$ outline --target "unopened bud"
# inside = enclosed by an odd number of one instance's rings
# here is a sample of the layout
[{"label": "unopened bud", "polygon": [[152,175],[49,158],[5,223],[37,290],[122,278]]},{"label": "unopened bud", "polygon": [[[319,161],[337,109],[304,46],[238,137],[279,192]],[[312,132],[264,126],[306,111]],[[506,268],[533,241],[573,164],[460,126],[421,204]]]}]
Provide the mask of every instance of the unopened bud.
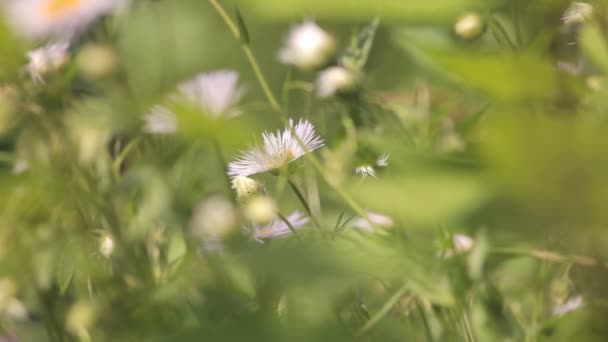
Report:
[{"label": "unopened bud", "polygon": [[255,223],[260,224],[266,223],[275,217],[277,211],[277,207],[275,201],[271,198],[267,196],[257,196],[250,199],[245,206],[244,211],[244,215],[250,220]]},{"label": "unopened bud", "polygon": [[232,204],[224,198],[219,196],[213,196],[202,201],[196,208],[192,220],[191,227],[193,234],[202,239],[213,238],[223,238],[229,235],[234,229],[237,223],[237,218],[235,210]]},{"label": "unopened bud", "polygon": [[262,191],[263,187],[261,183],[251,178],[242,176],[236,176],[232,181],[232,188],[236,191],[237,197],[240,200],[247,198]]},{"label": "unopened bud", "polygon": [[352,71],[340,66],[333,66],[320,72],[316,82],[317,90],[317,95],[322,98],[330,97],[335,95],[338,93],[345,93],[354,89],[357,83],[357,77]]},{"label": "unopened bud", "polygon": [[453,28],[454,32],[458,38],[465,40],[471,40],[477,38],[482,35],[486,28],[485,20],[477,13],[471,13],[467,13],[459,17],[456,21]]},{"label": "unopened bud", "polygon": [[110,234],[108,234],[104,233],[99,239],[99,243],[98,241],[99,247],[99,251],[104,258],[108,258],[113,254],[115,247],[115,245],[114,240]]},{"label": "unopened bud", "polygon": [[118,63],[118,57],[115,50],[110,46],[99,44],[91,44],[83,48],[78,57],[78,66],[81,72],[86,76],[93,79],[97,79],[102,78],[111,74],[117,69]]}]

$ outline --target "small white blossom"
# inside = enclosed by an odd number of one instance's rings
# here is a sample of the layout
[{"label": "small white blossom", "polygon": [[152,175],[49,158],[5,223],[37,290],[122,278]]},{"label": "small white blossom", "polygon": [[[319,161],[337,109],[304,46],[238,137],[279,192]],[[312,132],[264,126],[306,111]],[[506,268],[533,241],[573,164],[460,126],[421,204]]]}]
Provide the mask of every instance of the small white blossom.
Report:
[{"label": "small white blossom", "polygon": [[363,177],[361,178],[364,179],[368,177],[366,176],[371,176],[372,178],[376,178],[376,173],[375,169],[372,166],[368,165],[363,165],[356,167],[355,172]]},{"label": "small white blossom", "polygon": [[213,196],[204,200],[195,208],[191,223],[191,229],[194,234],[203,241],[217,239],[221,239],[229,235],[233,230],[237,223],[237,214],[235,209],[229,201],[220,196]]},{"label": "small white blossom", "polygon": [[578,295],[568,299],[564,304],[554,304],[552,311],[553,315],[558,316],[562,316],[569,312],[573,311],[578,309],[584,305],[584,301],[582,296]]},{"label": "small white blossom", "polygon": [[239,112],[234,107],[239,100],[241,99],[245,92],[244,88],[238,86],[239,75],[236,71],[228,70],[218,70],[213,72],[198,74],[192,79],[178,85],[178,90],[180,94],[185,100],[198,107],[207,114],[215,118],[238,116]]},{"label": "small white blossom", "polygon": [[324,98],[331,97],[340,92],[344,92],[353,89],[356,82],[356,78],[352,71],[340,66],[332,66],[320,72],[317,78],[316,84],[317,90],[317,96]]},{"label": "small white blossom", "polygon": [[238,176],[232,180],[232,187],[236,192],[238,200],[244,199],[253,195],[263,190],[263,185],[257,181],[248,177]]},{"label": "small white blossom", "polygon": [[267,196],[256,196],[248,201],[244,208],[244,214],[246,218],[255,223],[259,224],[266,223],[270,221],[276,216],[277,208],[277,204],[271,197]]},{"label": "small white blossom", "polygon": [[8,0],[3,2],[9,22],[17,32],[25,36],[33,38],[55,37],[70,38],[76,33],[84,29],[98,18],[109,13],[117,7],[125,2],[124,0]]},{"label": "small white blossom", "polygon": [[29,164],[27,160],[23,159],[18,159],[13,163],[12,174],[15,175],[20,174],[28,170],[29,168]]},{"label": "small white blossom", "polygon": [[69,43],[65,42],[58,42],[56,43],[51,43],[34,50],[28,52],[27,55],[29,61],[25,68],[35,82],[40,83],[44,83],[43,76],[50,72],[58,69],[69,61]]},{"label": "small white blossom", "polygon": [[389,154],[384,153],[379,157],[377,158],[376,163],[377,166],[383,168],[388,166],[389,164],[388,160],[390,156]]},{"label": "small white blossom", "polygon": [[563,14],[562,19],[566,24],[570,24],[581,23],[585,21],[591,17],[593,10],[592,5],[587,3],[581,2],[572,2]]},{"label": "small white blossom", "polygon": [[391,217],[367,210],[366,213],[367,219],[363,217],[358,217],[354,219],[351,225],[356,228],[370,232],[374,232],[374,228],[370,222],[375,226],[383,228],[389,228],[394,225],[394,221]]},{"label": "small white blossom", "polygon": [[235,162],[229,163],[228,170],[228,175],[232,177],[241,176],[248,176],[285,167],[291,162],[299,158],[305,154],[324,146],[323,140],[317,136],[313,125],[306,120],[300,120],[294,127],[293,122],[290,118],[289,123],[298,138],[294,137],[290,129],[286,127],[282,132],[277,130],[276,134],[265,132],[263,135],[263,146],[258,146],[242,152]]},{"label": "small white blossom", "polygon": [[178,127],[176,115],[171,111],[164,107],[159,105],[154,105],[148,114],[143,117],[144,122],[143,131],[147,133],[154,134],[172,134],[176,132]]},{"label": "small white blossom", "polygon": [[[263,239],[271,238],[286,237],[292,234],[292,232],[287,224],[280,218],[277,215],[274,219],[267,224],[262,226],[254,226],[252,232],[253,238],[260,241]],[[298,229],[302,228],[305,224],[309,222],[309,218],[300,212],[296,211],[286,217],[287,221],[291,224],[294,229]]]},{"label": "small white blossom", "polygon": [[113,253],[115,248],[115,244],[114,240],[111,235],[110,235],[106,233],[99,237],[98,244],[98,246],[100,254],[106,258],[109,258]]},{"label": "small white blossom", "polygon": [[335,51],[335,43],[333,37],[322,29],[313,21],[307,21],[297,26],[292,27],[287,37],[285,46],[279,51],[278,58],[282,63],[296,66],[303,69],[312,69],[323,66]]}]

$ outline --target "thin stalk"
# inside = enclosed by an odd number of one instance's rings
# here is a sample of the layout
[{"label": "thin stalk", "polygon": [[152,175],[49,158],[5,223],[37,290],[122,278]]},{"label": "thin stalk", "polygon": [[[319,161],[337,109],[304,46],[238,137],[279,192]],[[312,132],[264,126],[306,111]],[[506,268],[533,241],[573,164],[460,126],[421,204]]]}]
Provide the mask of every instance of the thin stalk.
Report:
[{"label": "thin stalk", "polygon": [[317,228],[321,228],[320,224],[318,222],[315,218],[308,203],[293,181],[289,179],[287,181],[290,187],[293,191],[298,199],[301,203],[307,213]]},{"label": "thin stalk", "polygon": [[122,164],[128,155],[131,150],[135,147],[140,140],[140,137],[135,137],[137,138],[132,139],[124,148],[114,161],[112,165],[112,170],[117,179],[118,178],[120,174],[120,169]]},{"label": "thin stalk", "polygon": [[376,324],[388,313],[401,297],[405,294],[408,286],[404,285],[398,289],[387,301],[380,309],[377,313],[375,313],[357,333],[357,336],[361,336],[372,328]]},{"label": "thin stalk", "polygon": [[301,241],[298,235],[297,235],[295,227],[291,224],[287,218],[279,212],[277,212],[277,216],[286,224],[296,239],[300,242],[302,242]]}]

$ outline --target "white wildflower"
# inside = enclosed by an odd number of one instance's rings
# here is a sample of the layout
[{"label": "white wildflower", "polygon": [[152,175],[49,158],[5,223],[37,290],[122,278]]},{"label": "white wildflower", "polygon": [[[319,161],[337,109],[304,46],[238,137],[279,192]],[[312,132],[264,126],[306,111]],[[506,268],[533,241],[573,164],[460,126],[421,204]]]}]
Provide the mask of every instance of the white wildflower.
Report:
[{"label": "white wildflower", "polygon": [[237,223],[237,217],[236,210],[230,202],[221,196],[213,196],[204,200],[195,208],[191,223],[191,229],[195,236],[203,240],[214,239],[220,239],[229,235],[233,230]]},{"label": "white wildflower", "polygon": [[453,29],[455,34],[460,38],[466,40],[470,39],[474,39],[480,36],[484,31],[486,26],[484,20],[481,15],[477,13],[471,12],[473,13],[467,13],[458,18],[455,23]]},{"label": "white wildflower", "polygon": [[291,162],[299,158],[305,154],[324,146],[323,140],[317,136],[313,125],[306,120],[300,120],[294,127],[293,122],[290,118],[289,123],[295,133],[297,138],[292,135],[292,131],[288,128],[284,128],[283,132],[277,131],[276,135],[268,132],[263,133],[263,146],[259,146],[243,152],[237,159],[237,161],[229,163],[228,170],[228,175],[232,177],[241,176],[246,176],[279,169],[286,167]]},{"label": "white wildflower", "polygon": [[232,187],[236,192],[238,200],[244,199],[253,195],[263,190],[263,185],[257,181],[248,177],[238,176],[232,179]]},{"label": "white wildflower", "polygon": [[176,115],[171,111],[164,107],[159,105],[154,105],[148,114],[143,117],[144,122],[143,131],[147,133],[154,134],[172,134],[176,132],[178,127]]},{"label": "white wildflower", "polygon": [[207,114],[215,118],[238,116],[239,112],[234,107],[239,100],[241,99],[245,92],[244,88],[238,86],[239,75],[236,71],[228,70],[218,70],[213,72],[198,74],[192,79],[178,85],[178,90],[180,94],[185,100],[198,107]]},{"label": "white wildflower", "polygon": [[562,316],[569,312],[573,311],[578,309],[584,305],[584,301],[582,296],[578,295],[568,299],[564,304],[554,304],[552,311],[553,315],[558,316]]},{"label": "white wildflower", "polygon": [[332,66],[320,72],[316,80],[317,96],[324,98],[331,97],[341,92],[346,92],[353,89],[356,83],[356,78],[353,72],[341,66]]},{"label": "white wildflower", "polygon": [[354,219],[351,225],[356,228],[367,231],[371,232],[375,231],[373,225],[381,228],[389,228],[394,225],[394,221],[391,217],[367,210],[366,213],[367,219],[363,217],[358,217]]},{"label": "white wildflower", "polygon": [[54,43],[51,43],[34,50],[28,52],[27,55],[29,61],[25,68],[35,82],[40,83],[44,83],[43,76],[58,69],[67,63],[69,59],[69,43],[65,42],[58,42]]},{"label": "white wildflower", "polygon": [[6,0],[4,3],[9,22],[17,32],[25,36],[33,38],[53,37],[70,38],[76,33],[84,29],[98,18],[109,13],[114,9],[125,2],[124,0]]},{"label": "white wildflower", "polygon": [[371,176],[372,178],[376,178],[376,172],[374,168],[372,166],[368,165],[362,165],[357,167],[356,166],[355,173],[361,175],[363,180],[364,179],[368,177],[366,176]]},{"label": "white wildflower", "polygon": [[473,248],[475,244],[475,240],[469,236],[464,234],[454,234],[453,237],[453,242],[454,250],[458,253],[464,253],[469,251]]},{"label": "white wildflower", "polygon": [[303,69],[313,69],[321,66],[326,63],[335,51],[335,43],[333,37],[322,29],[313,21],[307,21],[297,26],[292,27],[286,40],[286,45],[279,51],[278,58],[282,63],[296,66]]},{"label": "white wildflower", "polygon": [[583,2],[572,2],[568,8],[567,8],[562,17],[563,22],[567,24],[572,24],[581,23],[585,21],[590,18],[593,12],[593,8],[591,4]]},{"label": "white wildflower", "polygon": [[12,174],[15,175],[20,174],[28,170],[29,168],[29,163],[27,160],[23,159],[18,159],[13,163]]},{"label": "white wildflower", "polygon": [[376,165],[379,167],[383,168],[388,166],[389,164],[388,160],[390,156],[389,154],[384,153],[376,159]]},{"label": "white wildflower", "polygon": [[[257,240],[260,240],[270,238],[285,237],[293,234],[289,227],[282,219],[277,216],[273,220],[267,224],[263,226],[254,226],[252,233],[253,237]],[[294,229],[298,229],[302,228],[305,224],[309,222],[309,218],[300,212],[296,211],[290,215],[286,217],[287,221],[291,224]]]}]

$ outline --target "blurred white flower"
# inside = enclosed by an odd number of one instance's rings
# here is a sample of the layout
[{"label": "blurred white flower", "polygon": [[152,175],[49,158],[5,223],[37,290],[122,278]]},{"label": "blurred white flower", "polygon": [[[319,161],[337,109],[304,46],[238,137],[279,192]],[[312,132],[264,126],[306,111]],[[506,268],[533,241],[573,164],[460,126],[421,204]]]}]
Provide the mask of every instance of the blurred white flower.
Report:
[{"label": "blurred white flower", "polygon": [[371,176],[372,178],[376,178],[376,172],[374,168],[372,166],[368,165],[363,165],[356,167],[355,171],[357,175],[361,175],[363,180],[364,179],[368,177],[366,176]]},{"label": "blurred white flower", "polygon": [[4,2],[9,21],[17,32],[25,36],[32,38],[40,38],[52,36],[70,39],[76,33],[82,30],[98,18],[109,13],[115,8],[125,2],[124,0],[9,0]]},{"label": "blurred white flower", "polygon": [[151,108],[150,112],[143,117],[144,122],[143,131],[147,133],[154,134],[172,134],[176,132],[178,127],[177,119],[174,113],[164,107],[159,105],[156,105]]},{"label": "blurred white flower", "polygon": [[51,43],[34,50],[28,52],[27,55],[29,61],[25,68],[35,82],[40,83],[44,83],[43,75],[58,69],[69,61],[69,43],[65,42],[57,42],[55,43]]},{"label": "blurred white flower", "polygon": [[234,107],[245,93],[244,88],[238,86],[239,75],[236,71],[230,70],[218,70],[213,72],[198,74],[192,79],[184,82],[177,86],[180,94],[185,100],[198,107],[207,114],[215,118],[228,117],[232,117],[240,114]]},{"label": "blurred white flower", "polygon": [[12,172],[14,175],[20,174],[28,170],[29,168],[29,164],[27,160],[23,159],[18,159],[14,162]]},{"label": "blurred white flower", "polygon": [[268,132],[263,133],[263,146],[258,146],[242,152],[235,162],[228,163],[228,175],[232,177],[241,176],[247,176],[273,170],[279,169],[287,166],[287,164],[299,158],[305,154],[324,146],[323,140],[317,136],[313,125],[306,120],[301,120],[294,126],[291,118],[289,124],[303,145],[302,147],[297,138],[293,136],[290,128],[285,128],[283,132],[277,131],[276,135]]},{"label": "blurred white flower", "polygon": [[558,316],[562,316],[569,312],[573,311],[578,309],[584,305],[584,301],[581,295],[576,296],[572,297],[562,304],[554,304],[552,311],[553,315]]},{"label": "blurred white flower", "polygon": [[110,234],[104,233],[99,238],[98,243],[98,247],[100,254],[106,258],[108,258],[113,254],[115,247],[115,245],[114,240]]},{"label": "blurred white flower", "polygon": [[368,231],[369,232],[373,232],[374,228],[370,222],[375,226],[382,228],[389,228],[393,226],[394,222],[391,217],[367,210],[366,213],[367,219],[363,217],[358,217],[354,219],[351,225],[356,228]]},{"label": "blurred white flower", "polygon": [[[256,240],[260,240],[270,238],[276,238],[290,236],[292,232],[287,224],[279,217],[275,217],[272,221],[267,224],[263,226],[254,226],[252,234]],[[309,222],[309,218],[300,212],[296,211],[286,217],[287,221],[291,224],[294,229],[298,229],[302,228],[305,224]]]},{"label": "blurred white flower", "polygon": [[453,28],[454,32],[459,38],[467,40],[470,39],[474,39],[480,36],[484,32],[486,25],[483,18],[480,14],[473,12],[469,13],[466,13],[457,19],[455,23]]},{"label": "blurred white flower", "polygon": [[248,177],[238,176],[232,179],[232,187],[236,192],[238,200],[244,199],[253,195],[263,190],[263,185],[257,181]]},{"label": "blurred white flower", "polygon": [[593,8],[592,5],[584,2],[572,2],[563,14],[562,19],[564,23],[569,24],[581,23],[585,21],[590,18],[593,12]]},{"label": "blurred white flower", "polygon": [[464,253],[469,251],[473,248],[475,244],[475,240],[469,236],[464,234],[454,234],[453,237],[453,244],[455,252],[460,253]]},{"label": "blurred white flower", "polygon": [[320,72],[316,80],[317,96],[324,98],[331,97],[340,92],[344,92],[353,89],[356,83],[356,76],[349,70],[340,66],[332,66]]},{"label": "blurred white flower", "polygon": [[389,154],[384,153],[379,157],[377,158],[376,163],[377,166],[383,168],[388,166],[389,164],[388,160],[390,156]]},{"label": "blurred white flower", "polygon": [[312,69],[321,66],[326,63],[333,54],[335,50],[335,43],[333,37],[322,29],[313,21],[309,20],[299,25],[292,27],[285,42],[285,46],[279,51],[278,58],[282,63],[296,66],[303,69]]},{"label": "blurred white flower", "polygon": [[220,196],[213,196],[204,200],[195,208],[191,223],[191,229],[194,235],[204,241],[211,239],[221,239],[229,235],[233,230],[237,223],[237,214],[235,209],[229,201]]}]

